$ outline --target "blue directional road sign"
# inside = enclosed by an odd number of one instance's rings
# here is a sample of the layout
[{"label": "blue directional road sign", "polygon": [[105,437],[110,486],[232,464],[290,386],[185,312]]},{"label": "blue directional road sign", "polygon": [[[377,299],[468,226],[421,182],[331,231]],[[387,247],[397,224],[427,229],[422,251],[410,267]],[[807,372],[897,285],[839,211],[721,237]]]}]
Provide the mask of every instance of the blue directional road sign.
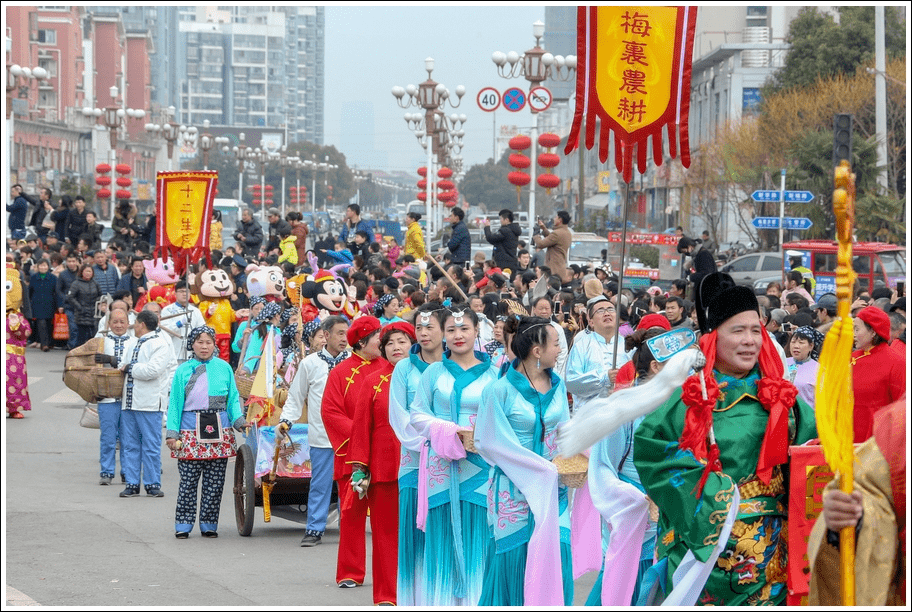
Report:
[{"label": "blue directional road sign", "polygon": [[[776,190],[757,190],[751,194],[751,198],[756,202],[761,203],[780,202],[780,191]],[[809,191],[788,191],[785,192],[785,203],[804,203],[811,202],[814,197],[813,193]]]},{"label": "blue directional road sign", "polygon": [[504,91],[502,98],[502,104],[508,111],[517,112],[523,109],[526,104],[526,94],[521,88],[513,87]]},{"label": "blue directional road sign", "polygon": [[[807,218],[797,218],[785,217],[783,220],[783,229],[794,230],[808,230],[813,224],[811,220]],[[755,217],[751,222],[753,226],[759,229],[779,229],[779,217]]]}]

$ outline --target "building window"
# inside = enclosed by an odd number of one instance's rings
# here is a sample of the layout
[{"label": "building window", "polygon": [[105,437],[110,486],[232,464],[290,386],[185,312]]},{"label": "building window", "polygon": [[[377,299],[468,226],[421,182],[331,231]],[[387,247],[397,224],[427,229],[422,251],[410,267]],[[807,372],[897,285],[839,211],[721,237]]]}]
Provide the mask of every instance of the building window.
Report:
[{"label": "building window", "polygon": [[38,41],[39,43],[52,45],[56,44],[56,30],[39,29],[37,32]]}]

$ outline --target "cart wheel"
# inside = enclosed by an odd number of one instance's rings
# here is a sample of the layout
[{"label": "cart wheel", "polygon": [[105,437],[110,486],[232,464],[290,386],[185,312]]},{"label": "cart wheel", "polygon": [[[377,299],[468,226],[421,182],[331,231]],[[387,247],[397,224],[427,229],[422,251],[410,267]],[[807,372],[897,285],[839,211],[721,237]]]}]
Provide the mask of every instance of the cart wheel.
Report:
[{"label": "cart wheel", "polygon": [[255,509],[255,491],[254,460],[252,451],[248,445],[244,444],[239,446],[235,464],[234,482],[235,512],[238,532],[242,536],[250,536],[253,528]]}]

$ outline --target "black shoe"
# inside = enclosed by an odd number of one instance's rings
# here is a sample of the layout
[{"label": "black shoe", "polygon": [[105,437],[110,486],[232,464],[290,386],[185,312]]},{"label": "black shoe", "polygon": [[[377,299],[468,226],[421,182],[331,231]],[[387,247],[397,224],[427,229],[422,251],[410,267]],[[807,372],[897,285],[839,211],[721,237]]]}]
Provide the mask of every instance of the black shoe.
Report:
[{"label": "black shoe", "polygon": [[302,538],[300,545],[302,547],[312,547],[321,544],[321,535],[314,534],[308,533]]},{"label": "black shoe", "polygon": [[338,584],[339,588],[354,588],[359,586],[354,580],[350,579],[342,579]]},{"label": "black shoe", "polygon": [[188,533],[190,532],[175,532],[175,537],[178,539],[188,539],[190,534]]},{"label": "black shoe", "polygon": [[203,537],[210,538],[217,538],[219,534],[215,531],[202,531],[201,534]]},{"label": "black shoe", "polygon": [[139,487],[132,487],[128,486],[118,495],[123,498],[135,497],[139,496]]},{"label": "black shoe", "polygon": [[112,481],[112,477],[108,476],[101,476],[99,481],[99,485],[104,486],[106,486],[111,485]]},{"label": "black shoe", "polygon": [[147,497],[163,497],[165,496],[161,489],[157,487],[153,488],[147,489]]}]

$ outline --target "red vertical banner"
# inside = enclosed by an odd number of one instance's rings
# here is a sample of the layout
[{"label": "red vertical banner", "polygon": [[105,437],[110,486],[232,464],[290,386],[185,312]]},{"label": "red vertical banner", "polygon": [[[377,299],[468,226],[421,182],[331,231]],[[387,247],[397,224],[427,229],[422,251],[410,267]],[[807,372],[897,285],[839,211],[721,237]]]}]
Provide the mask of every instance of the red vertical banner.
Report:
[{"label": "red vertical banner", "polygon": [[198,262],[204,255],[211,266],[209,241],[212,212],[218,177],[217,171],[194,171],[190,172],[158,172],[156,182],[156,212],[157,218],[155,255],[164,259],[170,255],[178,275],[184,275],[187,258]]},{"label": "red vertical banner", "polygon": [[567,155],[578,147],[581,134],[585,131],[585,147],[590,150],[595,144],[597,120],[602,121],[599,136],[599,158],[607,162],[611,133],[614,137],[616,167],[627,183],[631,180],[634,154],[639,172],[645,173],[648,153],[647,141],[652,136],[652,152],[655,165],[661,165],[663,157],[663,129],[667,130],[670,157],[677,157],[679,142],[683,166],[689,167],[690,159],[687,129],[693,45],[697,11],[695,7],[637,6],[578,7],[577,80],[574,120],[565,150]]}]

